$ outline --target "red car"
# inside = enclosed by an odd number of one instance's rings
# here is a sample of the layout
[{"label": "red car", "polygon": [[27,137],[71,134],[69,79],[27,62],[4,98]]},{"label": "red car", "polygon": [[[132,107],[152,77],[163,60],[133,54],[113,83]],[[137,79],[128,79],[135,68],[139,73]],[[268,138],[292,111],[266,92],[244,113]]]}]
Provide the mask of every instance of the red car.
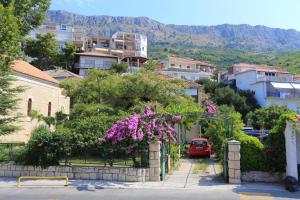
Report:
[{"label": "red car", "polygon": [[195,156],[205,156],[210,157],[211,153],[211,145],[206,138],[193,138],[189,148],[188,151],[188,153],[190,157]]}]

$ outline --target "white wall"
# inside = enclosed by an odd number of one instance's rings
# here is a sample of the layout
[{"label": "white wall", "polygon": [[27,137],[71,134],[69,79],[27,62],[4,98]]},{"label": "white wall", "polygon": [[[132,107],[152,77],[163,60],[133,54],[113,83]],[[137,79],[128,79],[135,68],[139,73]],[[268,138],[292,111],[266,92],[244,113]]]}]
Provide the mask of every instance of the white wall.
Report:
[{"label": "white wall", "polygon": [[288,121],[287,120],[285,132],[285,138],[286,158],[286,175],[289,176],[296,177],[294,178],[298,179],[298,175],[297,162],[297,156],[299,159],[299,153],[300,155],[299,149],[297,149],[298,144],[296,143],[300,143],[300,140],[297,141],[295,135],[295,134],[299,135],[300,133],[297,133],[292,123]]},{"label": "white wall", "polygon": [[264,107],[265,105],[266,107],[266,83],[264,82],[258,82],[256,83],[251,85],[248,89],[249,89],[255,92],[255,97],[260,106]]},{"label": "white wall", "polygon": [[297,143],[296,145],[297,151],[297,163],[300,164],[300,134],[299,131],[296,135],[296,139]]},{"label": "white wall", "polygon": [[[92,68],[107,69],[111,67],[111,65],[109,66],[104,66],[104,64],[105,62],[110,62],[112,64],[119,61],[118,60],[117,58],[100,57],[84,56],[80,56],[80,61],[79,61],[81,68]],[[95,64],[88,64],[90,60],[94,60],[95,62]],[[105,63],[107,64],[109,63]]]},{"label": "white wall", "polygon": [[294,111],[297,111],[297,107],[299,107],[300,105],[300,99],[298,98],[287,98],[283,99],[276,97],[278,98],[274,97],[267,97],[266,100],[266,106],[277,105],[283,106],[287,106],[290,109]]},{"label": "white wall", "polygon": [[211,78],[212,74],[207,72],[187,72],[171,71],[160,71],[162,74],[170,76],[176,78],[184,78],[188,80],[194,81],[204,78]]},{"label": "white wall", "polygon": [[235,75],[236,83],[237,88],[242,90],[246,90],[251,89],[251,84],[255,83],[256,81],[256,76],[257,78],[256,71],[248,71],[246,72],[240,73]]}]

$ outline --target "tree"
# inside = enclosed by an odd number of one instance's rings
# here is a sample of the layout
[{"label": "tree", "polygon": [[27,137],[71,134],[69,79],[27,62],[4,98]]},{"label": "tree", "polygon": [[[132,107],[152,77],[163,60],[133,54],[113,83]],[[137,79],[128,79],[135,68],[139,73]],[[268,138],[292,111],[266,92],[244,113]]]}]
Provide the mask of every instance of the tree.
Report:
[{"label": "tree", "polygon": [[158,62],[157,62],[153,60],[149,60],[143,65],[143,69],[146,71],[154,71],[158,69],[159,67],[159,66]]},{"label": "tree", "polygon": [[53,34],[48,33],[44,35],[37,34],[37,39],[35,40],[31,39],[27,39],[26,44],[24,50],[26,55],[30,56],[31,57],[35,59],[30,63],[42,70],[48,70],[54,67],[58,62],[59,51],[56,40]]},{"label": "tree", "polygon": [[20,87],[16,87],[12,86],[14,79],[12,76],[12,71],[11,66],[12,62],[18,54],[20,49],[18,43],[21,38],[20,32],[18,28],[18,19],[14,15],[14,10],[13,5],[9,4],[5,7],[0,4],[0,135],[12,133],[19,128],[13,123],[18,119],[19,115],[15,113],[17,107],[18,101],[17,94],[24,90]]},{"label": "tree", "polygon": [[242,116],[242,118],[246,123],[246,115],[250,112],[260,107],[257,102],[254,95],[255,95],[253,91],[247,90],[239,90],[236,88],[230,87],[212,80],[206,79],[202,79],[197,81],[198,83],[203,85],[204,87],[205,92],[209,94],[212,100],[218,105],[226,105],[233,106],[237,112],[238,111]]},{"label": "tree", "polygon": [[261,108],[249,113],[247,116],[248,120],[253,127],[254,128],[259,130],[261,129],[265,129],[270,130],[274,127],[276,126],[277,122],[282,115],[285,114],[294,113],[285,106],[281,106],[273,105],[272,106],[265,108]]},{"label": "tree", "polygon": [[45,13],[48,9],[50,5],[50,0],[0,0],[0,3],[2,7],[6,8],[11,6],[14,8],[12,11],[13,16],[18,20],[16,21],[19,32],[19,34],[24,37],[25,36],[33,29],[36,28],[42,24],[45,18]]},{"label": "tree", "polygon": [[74,59],[76,50],[76,48],[74,44],[70,42],[66,42],[64,48],[63,46],[62,51],[60,55],[59,54],[60,60],[60,66],[64,66],[64,68],[70,70],[72,67],[74,63]]},{"label": "tree", "polygon": [[115,72],[120,74],[125,73],[128,71],[128,65],[126,64],[120,63],[122,64],[117,63],[113,63],[112,66],[112,68],[111,69]]}]

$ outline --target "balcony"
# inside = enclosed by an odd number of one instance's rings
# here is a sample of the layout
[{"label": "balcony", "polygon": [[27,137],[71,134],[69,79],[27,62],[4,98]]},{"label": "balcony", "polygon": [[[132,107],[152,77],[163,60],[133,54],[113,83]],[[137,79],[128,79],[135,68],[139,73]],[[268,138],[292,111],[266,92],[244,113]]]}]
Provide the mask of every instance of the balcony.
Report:
[{"label": "balcony", "polygon": [[290,98],[300,98],[300,89],[298,88],[297,87],[298,84],[294,84],[294,83],[291,84],[286,82],[284,83],[276,83],[278,84],[282,84],[282,86],[278,85],[279,86],[275,85],[275,88],[273,84],[277,82],[272,82],[274,83],[267,83],[266,88],[267,93],[267,97],[275,97],[283,99]]},{"label": "balcony", "polygon": [[294,81],[292,79],[292,77],[286,76],[278,76],[280,77],[276,76],[259,76],[261,77],[257,77],[257,82],[261,81],[266,82],[272,81],[285,82],[290,82]]},{"label": "balcony", "polygon": [[81,63],[75,63],[75,68],[82,68],[89,69],[93,68],[104,69],[109,69],[113,66],[110,64],[97,64]]}]

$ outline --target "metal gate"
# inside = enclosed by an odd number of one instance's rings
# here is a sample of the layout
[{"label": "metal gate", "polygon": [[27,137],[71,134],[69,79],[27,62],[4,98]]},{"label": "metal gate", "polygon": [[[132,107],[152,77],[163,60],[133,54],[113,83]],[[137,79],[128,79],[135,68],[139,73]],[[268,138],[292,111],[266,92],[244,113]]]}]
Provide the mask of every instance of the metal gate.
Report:
[{"label": "metal gate", "polygon": [[165,141],[161,143],[161,180],[164,180],[168,172],[167,166],[168,158],[168,146],[169,146],[167,142],[165,142]]},{"label": "metal gate", "polygon": [[223,154],[224,152],[223,160],[224,158],[223,163],[223,168],[224,178],[225,182],[228,182],[228,145],[227,141],[226,141],[223,147]]}]

